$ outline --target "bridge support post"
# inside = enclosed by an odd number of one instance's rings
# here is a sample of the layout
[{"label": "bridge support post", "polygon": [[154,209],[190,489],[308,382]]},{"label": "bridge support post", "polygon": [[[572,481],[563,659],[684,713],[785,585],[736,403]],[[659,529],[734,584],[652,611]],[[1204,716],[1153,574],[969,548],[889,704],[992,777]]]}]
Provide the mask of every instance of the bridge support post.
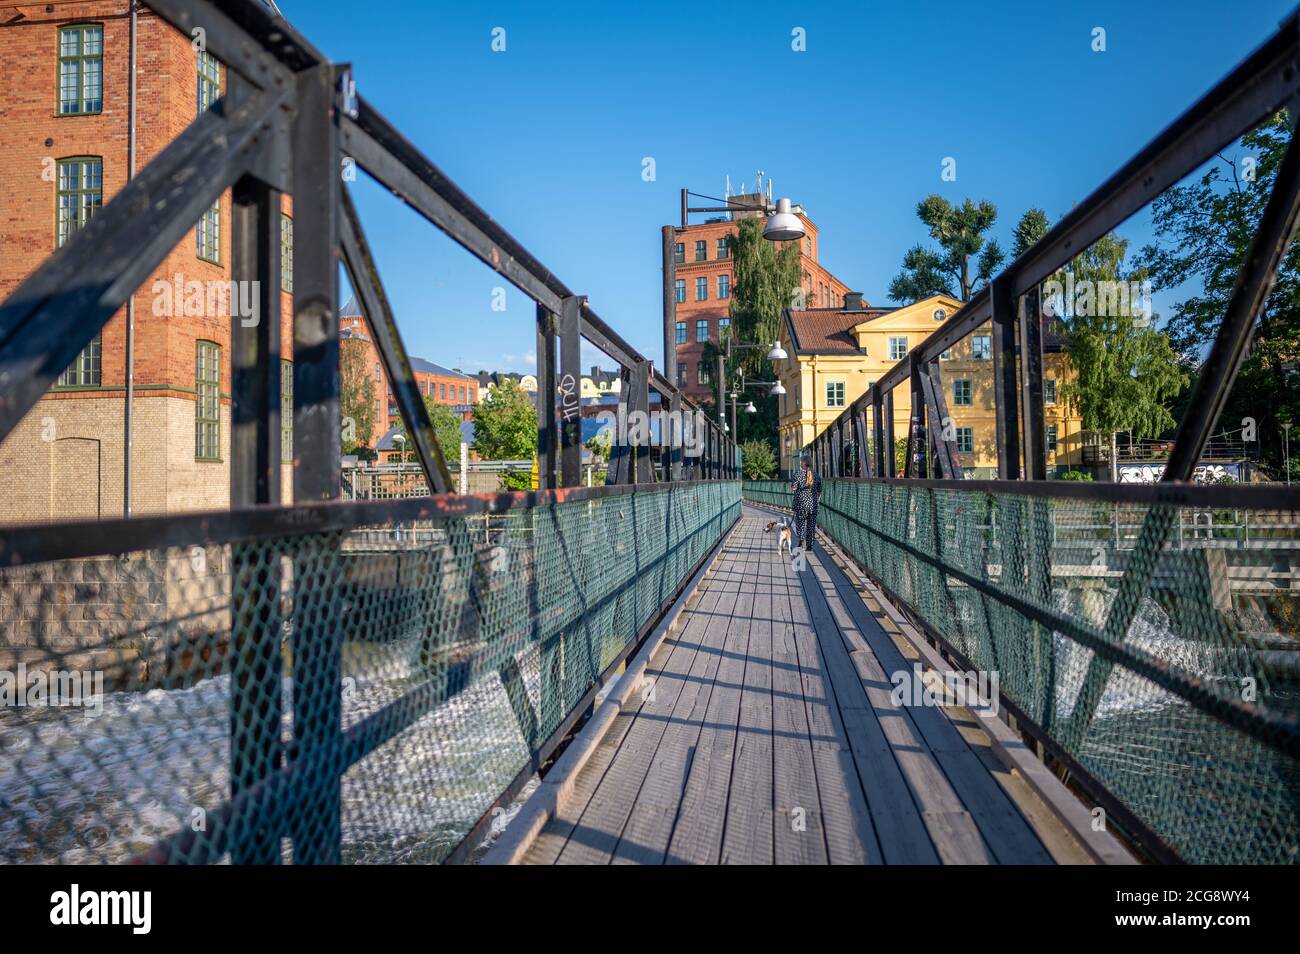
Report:
[{"label": "bridge support post", "polygon": [[567,488],[581,485],[581,357],[581,311],[583,300],[580,296],[568,296],[563,299],[559,325],[560,348],[559,395],[561,476],[560,485]]},{"label": "bridge support post", "polygon": [[1014,276],[1004,272],[992,281],[989,287],[991,307],[995,421],[998,459],[998,478],[1003,479],[1019,479],[1021,475],[1015,349],[1015,299],[1011,293]]},{"label": "bridge support post", "polygon": [[[282,720],[281,581],[279,558],[256,544],[232,544],[230,792],[234,804],[228,850],[233,864],[278,864],[280,860],[280,827],[253,804],[239,802],[240,796],[266,782],[282,766],[283,750],[280,737]],[[259,288],[259,322],[251,327],[234,318],[231,328],[232,407],[231,466],[231,508],[279,504],[282,453],[281,404],[279,235],[280,221],[279,191],[247,176],[234,186],[232,217],[232,280]]]},{"label": "bridge support post", "polygon": [[[294,342],[294,501],[299,504],[338,499],[340,487],[340,456],[338,286],[341,198],[338,121],[343,109],[337,83],[343,68],[323,64],[297,73],[297,111],[292,130],[292,158],[295,223]],[[325,537],[318,546],[306,544],[295,550],[293,565],[296,621],[293,637],[294,679],[294,739],[301,797],[293,808],[291,836],[295,863],[338,864],[341,844],[341,683],[342,627],[326,605],[337,596],[341,573],[336,541]]]},{"label": "bridge support post", "polygon": [[556,488],[556,449],[557,394],[556,365],[556,317],[540,302],[536,307],[537,343],[536,347],[538,400],[537,415],[539,489],[547,490]]},{"label": "bridge support post", "polygon": [[1021,346],[1020,372],[1021,376],[1021,407],[1023,418],[1023,440],[1026,478],[1032,480],[1046,480],[1044,391],[1043,380],[1043,341],[1040,302],[1040,289],[1036,287],[1019,299],[1018,308],[1019,334]]}]

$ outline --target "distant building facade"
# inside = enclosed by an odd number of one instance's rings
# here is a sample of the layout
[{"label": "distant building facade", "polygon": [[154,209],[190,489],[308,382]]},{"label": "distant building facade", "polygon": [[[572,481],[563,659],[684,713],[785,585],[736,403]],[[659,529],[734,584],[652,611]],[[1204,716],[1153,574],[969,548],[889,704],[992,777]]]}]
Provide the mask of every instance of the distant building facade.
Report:
[{"label": "distant building facade", "polygon": [[[730,326],[729,312],[733,278],[733,263],[727,239],[738,233],[740,220],[760,216],[762,212],[736,212],[731,215],[678,229],[674,249],[675,275],[675,343],[677,366],[677,384],[694,401],[712,402],[716,396],[715,368],[703,359],[705,342],[718,343]],[[799,242],[801,283],[793,303],[801,307],[806,303],[818,307],[838,307],[849,288],[819,263],[819,229],[801,207],[794,207],[806,230],[806,237]],[[766,201],[765,196],[756,193],[732,196],[731,201],[744,205],[757,205]]]},{"label": "distant building facade", "polygon": [[[0,296],[7,296],[125,186],[129,174],[131,17],[129,0],[50,0],[40,3],[0,3],[0,152],[9,171],[0,187]],[[134,387],[130,459],[133,513],[140,514],[229,507],[231,199],[226,191],[134,293]],[[0,521],[17,522],[121,516],[125,510],[127,311],[118,311],[0,446],[0,472],[6,491],[0,498]],[[136,12],[136,168],[138,172],[224,92],[226,77],[223,65],[141,3]],[[290,200],[284,196],[280,228],[282,269],[280,349],[288,381],[292,379],[293,220]],[[282,465],[282,495],[291,493],[291,420],[285,419],[287,456]]]},{"label": "distant building facade", "polygon": [[[776,364],[776,372],[787,393],[779,398],[779,446],[781,471],[788,474],[801,451],[874,383],[961,308],[961,301],[939,294],[898,309],[872,307],[850,292],[841,308],[787,309],[780,340],[789,358]],[[997,449],[993,386],[991,325],[984,325],[941,356],[939,364],[948,410],[956,430],[956,439],[966,477],[988,478],[997,476]],[[1069,469],[1082,469],[1083,437],[1080,416],[1061,399],[1062,387],[1075,376],[1064,350],[1064,338],[1055,322],[1044,323],[1045,448],[1049,478]],[[895,439],[906,438],[911,409],[909,388],[902,385],[893,391]]]}]

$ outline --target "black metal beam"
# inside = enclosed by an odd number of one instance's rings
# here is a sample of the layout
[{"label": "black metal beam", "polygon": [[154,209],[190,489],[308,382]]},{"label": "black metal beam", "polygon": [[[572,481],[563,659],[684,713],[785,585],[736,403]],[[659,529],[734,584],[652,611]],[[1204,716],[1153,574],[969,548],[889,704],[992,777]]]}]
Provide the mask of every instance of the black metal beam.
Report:
[{"label": "black metal beam", "polygon": [[197,38],[201,29],[204,49],[255,86],[262,88],[280,87],[286,90],[293,84],[293,73],[325,61],[325,57],[281,18],[276,18],[263,4],[234,0],[144,0],[146,5],[187,37]]},{"label": "black metal beam", "polygon": [[246,175],[235,185],[232,195],[232,279],[237,285],[258,289],[258,322],[250,324],[237,315],[231,319],[231,507],[242,507],[280,502],[282,451],[281,415],[279,193]]},{"label": "black metal beam", "polygon": [[559,400],[561,486],[577,486],[581,484],[581,317],[583,299],[576,296],[567,296],[562,299],[559,320],[560,359],[558,388]]},{"label": "black metal beam", "polygon": [[675,256],[676,230],[671,225],[664,225],[662,230],[662,307],[664,354],[663,373],[668,380],[675,385],[677,380],[676,329]]},{"label": "black metal beam", "polygon": [[196,220],[247,170],[283,99],[282,92],[260,92],[227,111],[223,100],[204,112],[0,304],[0,439],[4,438],[158,265],[193,230]]},{"label": "black metal beam", "polygon": [[[648,423],[649,364],[644,359],[635,364],[629,375],[631,390],[629,401],[630,409]],[[639,484],[653,483],[654,479],[650,453],[649,435],[647,430],[645,442],[635,444],[631,447],[635,462],[630,474],[632,482]]]},{"label": "black metal beam", "polygon": [[[1036,287],[1049,275],[1197,168],[1201,163],[1291,101],[1300,89],[1300,17],[1291,13],[1274,35],[1146,145],[1131,160],[1067,213],[1047,234],[997,277],[1010,282],[1006,297],[1014,298]],[[933,359],[976,330],[992,316],[987,286],[972,296],[942,327],[914,348],[924,360]],[[908,371],[901,363],[890,369],[878,382],[885,391],[902,385]]]},{"label": "black metal beam", "polygon": [[294,241],[295,251],[294,300],[294,499],[299,502],[335,499],[340,494],[341,420],[339,405],[338,253],[341,222],[341,175],[333,162],[321,163],[321,156],[338,156],[337,102],[335,66],[324,65],[299,73],[297,92],[298,110],[293,129]]},{"label": "black metal beam", "polygon": [[[364,99],[359,97],[356,117],[342,116],[340,125],[343,149],[358,165],[407,204],[539,304],[560,315],[563,299],[574,293],[428,159]],[[582,312],[582,336],[625,367],[631,367],[641,356],[585,303]],[[657,392],[671,394],[678,390],[674,382],[656,371],[650,379]]]},{"label": "black metal beam", "polygon": [[964,477],[959,449],[954,435],[950,436],[952,429],[952,420],[948,410],[938,361],[930,361],[921,373],[921,383],[929,419],[927,430],[930,445],[934,454],[934,465],[930,470],[937,470],[939,477],[946,479],[960,479]]},{"label": "black metal beam", "polygon": [[1040,289],[1036,286],[1019,298],[1017,311],[1020,347],[1020,400],[1023,419],[1022,437],[1024,452],[1025,478],[1031,480],[1046,480],[1046,473],[1044,391],[1043,379],[1044,369],[1042,318],[1040,303]]},{"label": "black metal beam", "polygon": [[340,241],[346,267],[395,397],[402,418],[431,492],[446,493],[455,490],[446,461],[451,449],[441,448],[416,380],[394,316],[358,216],[348,192],[345,188],[341,193],[342,216]]},{"label": "black metal beam", "polygon": [[991,335],[994,407],[999,479],[1019,479],[1021,475],[1020,458],[1018,393],[1016,367],[1016,299],[1010,290],[1014,279],[1004,273],[990,285],[992,331]]},{"label": "black metal beam", "polygon": [[537,346],[537,417],[539,489],[548,490],[556,487],[558,443],[557,438],[557,401],[556,346],[557,318],[544,305],[536,304]]},{"label": "black metal beam", "polygon": [[1300,150],[1293,141],[1289,144],[1275,179],[1273,189],[1248,248],[1212,348],[1200,368],[1169,459],[1162,477],[1163,481],[1189,481],[1229,396],[1233,383],[1253,337],[1255,326],[1275,283],[1277,272],[1294,236],[1300,208]]}]

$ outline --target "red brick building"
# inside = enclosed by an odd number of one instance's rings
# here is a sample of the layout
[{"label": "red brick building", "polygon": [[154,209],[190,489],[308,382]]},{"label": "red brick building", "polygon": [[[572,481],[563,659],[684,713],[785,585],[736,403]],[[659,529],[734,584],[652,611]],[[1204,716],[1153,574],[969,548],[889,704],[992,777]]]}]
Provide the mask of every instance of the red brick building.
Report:
[{"label": "red brick building", "polygon": [[[716,396],[715,369],[702,360],[705,341],[719,342],[720,333],[728,327],[733,265],[726,238],[737,233],[739,219],[763,214],[738,212],[725,217],[678,229],[675,248],[676,294],[676,335],[677,383],[692,399],[711,403]],[[806,237],[800,242],[801,298],[795,305],[814,307],[838,307],[851,287],[836,278],[818,262],[819,235],[817,227],[802,208],[793,208],[805,225]],[[737,204],[760,204],[766,198],[756,193],[731,197]]]},{"label": "red brick building", "polygon": [[[0,148],[9,172],[0,186],[0,295],[7,295],[126,184],[130,170],[129,149],[134,134],[138,172],[226,88],[224,67],[142,4],[132,18],[130,0],[52,0],[40,3],[0,3]],[[230,308],[219,292],[230,279],[231,201],[227,191],[134,295],[134,393],[131,455],[132,510],[137,513],[226,507],[229,501]],[[124,505],[127,308],[121,309],[0,447],[0,474],[7,492],[0,497],[0,521],[121,515]],[[285,381],[291,385],[292,217],[287,196],[282,207],[282,341]],[[131,129],[131,31],[136,38],[136,121]],[[286,419],[284,485],[287,495],[292,444]]]},{"label": "red brick building", "polygon": [[[357,345],[364,348],[364,361],[368,374],[373,374],[376,414],[373,440],[377,440],[392,427],[400,423],[401,415],[386,372],[371,338],[368,327],[354,296],[339,309],[340,330],[344,348]],[[417,386],[421,394],[438,403],[452,406],[461,414],[463,420],[469,420],[473,406],[479,399],[480,380],[455,369],[449,369],[415,356],[408,356]]]}]

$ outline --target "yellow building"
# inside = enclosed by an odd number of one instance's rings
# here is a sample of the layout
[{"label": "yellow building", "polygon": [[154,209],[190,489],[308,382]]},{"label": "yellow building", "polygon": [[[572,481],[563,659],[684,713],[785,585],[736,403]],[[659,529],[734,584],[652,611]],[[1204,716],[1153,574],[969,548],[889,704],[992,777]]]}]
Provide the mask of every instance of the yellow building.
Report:
[{"label": "yellow building", "polygon": [[[786,309],[780,339],[789,358],[776,363],[775,372],[787,392],[779,400],[779,445],[781,471],[787,474],[800,452],[868,388],[960,308],[961,302],[942,294],[899,308],[871,307],[858,293],[849,293],[842,308]],[[940,357],[940,369],[947,404],[955,426],[962,464],[968,478],[996,477],[997,456],[993,390],[991,325],[985,325]],[[1044,328],[1044,374],[1047,476],[1081,465],[1081,419],[1060,399],[1060,389],[1071,373],[1060,335],[1050,325]],[[905,384],[894,390],[895,438],[906,438],[910,412],[910,394]]]}]

